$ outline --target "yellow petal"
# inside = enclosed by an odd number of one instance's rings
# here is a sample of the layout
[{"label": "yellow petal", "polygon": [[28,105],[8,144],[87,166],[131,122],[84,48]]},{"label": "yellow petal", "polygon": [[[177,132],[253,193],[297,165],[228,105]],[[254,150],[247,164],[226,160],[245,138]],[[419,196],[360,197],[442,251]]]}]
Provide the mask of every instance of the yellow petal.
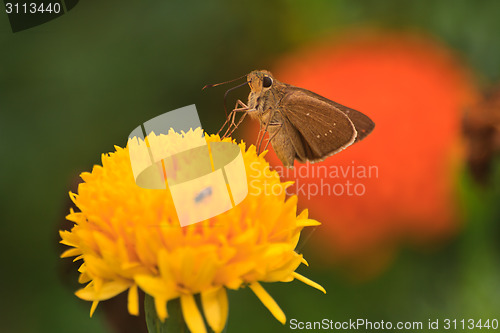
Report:
[{"label": "yellow petal", "polygon": [[297,222],[297,226],[302,227],[314,226],[318,226],[322,224],[321,223],[313,219],[298,219]]},{"label": "yellow petal", "polygon": [[78,279],[78,281],[80,284],[84,284],[92,280],[90,276],[88,276],[88,274],[84,272],[85,273],[81,273]]},{"label": "yellow petal", "polygon": [[109,262],[100,257],[93,255],[85,255],[85,261],[87,269],[92,276],[99,276],[106,279],[111,280],[116,280],[116,274],[111,266]]},{"label": "yellow petal", "polygon": [[294,272],[293,274],[295,278],[304,283],[308,285],[321,291],[326,294],[326,291],[322,286],[315,282],[298,273]]},{"label": "yellow petal", "polygon": [[297,217],[297,219],[307,219],[308,217],[308,209],[304,209]]},{"label": "yellow petal", "polygon": [[[69,194],[70,197],[74,204],[75,202],[76,204],[76,200],[78,196],[78,195],[70,191]],[[87,172],[85,172],[80,175],[85,182],[85,179],[83,178],[83,174],[90,174]],[[73,210],[72,208],[71,211]]]},{"label": "yellow petal", "polygon": [[84,258],[83,255],[80,255],[76,257],[73,259],[73,262],[75,262],[79,260],[82,260]]},{"label": "yellow petal", "polygon": [[206,328],[203,319],[199,310],[197,306],[193,295],[189,294],[190,295],[181,295],[181,306],[184,318],[186,323],[188,327],[192,333],[206,333]]},{"label": "yellow petal", "polygon": [[81,253],[82,255],[82,250],[79,248],[72,248],[63,252],[60,257],[63,258],[71,257],[80,255]]},{"label": "yellow petal", "polygon": [[96,309],[99,302],[100,301],[93,301],[90,312],[90,317],[92,317],[94,312],[95,312]]},{"label": "yellow petal", "polygon": [[226,290],[223,286],[222,288],[213,289],[205,292],[202,292],[201,297],[203,308],[204,313],[207,320],[210,326],[215,333],[219,333],[224,329],[228,314],[228,302]]},{"label": "yellow petal", "polygon": [[281,267],[277,267],[271,271],[269,268],[265,278],[261,281],[269,282],[282,281],[289,281],[293,280],[292,274],[297,268],[301,262],[301,255],[296,255],[283,263]]},{"label": "yellow petal", "polygon": [[103,284],[101,288],[97,291],[93,286],[88,286],[75,292],[78,297],[84,300],[91,301],[97,301],[106,300],[115,296],[126,290],[130,285],[130,283],[121,281],[114,281],[108,282]]},{"label": "yellow petal", "polygon": [[138,316],[139,314],[139,300],[137,284],[136,286],[135,284],[129,288],[128,297],[128,312],[133,315]]},{"label": "yellow petal", "polygon": [[309,266],[308,262],[307,261],[304,257],[302,257],[301,262],[307,266]]},{"label": "yellow petal", "polygon": [[178,297],[177,291],[172,280],[166,281],[165,279],[157,278],[145,275],[138,275],[134,277],[134,279],[137,285],[144,291],[155,298],[161,295],[165,299],[172,299]]},{"label": "yellow petal", "polygon": [[162,322],[168,317],[167,308],[167,300],[164,298],[163,298],[156,296],[155,298],[154,296],[155,307],[157,315],[160,319]]},{"label": "yellow petal", "polygon": [[60,240],[59,243],[70,246],[74,247],[78,247],[79,246],[76,242],[72,241],[73,239],[74,241],[75,237],[70,231],[60,230],[59,233],[61,238],[61,242]]},{"label": "yellow petal", "polygon": [[250,288],[256,295],[263,304],[264,304],[277,320],[284,324],[286,323],[286,317],[284,313],[278,305],[274,300],[265,290],[258,282],[253,282],[255,283],[250,284]]},{"label": "yellow petal", "polygon": [[87,271],[85,262],[81,264],[78,269],[78,272],[82,273],[86,273]]},{"label": "yellow petal", "polygon": [[100,293],[101,290],[103,286],[104,282],[102,278],[95,277],[92,282],[89,285],[85,286],[89,288],[86,289],[93,289],[95,293]]}]

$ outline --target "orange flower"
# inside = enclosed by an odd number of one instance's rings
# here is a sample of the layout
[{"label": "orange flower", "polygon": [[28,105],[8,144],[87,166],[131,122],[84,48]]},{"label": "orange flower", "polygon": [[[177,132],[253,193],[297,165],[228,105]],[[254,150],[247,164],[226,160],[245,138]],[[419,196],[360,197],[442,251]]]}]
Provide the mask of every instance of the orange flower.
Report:
[{"label": "orange flower", "polygon": [[[446,49],[431,40],[407,34],[371,34],[350,36],[337,42],[311,47],[279,62],[272,72],[281,81],[310,90],[337,102],[365,113],[376,123],[376,129],[366,139],[321,163],[307,165],[295,164],[295,172],[285,170],[272,151],[268,154],[271,164],[280,170],[286,180],[296,180],[295,189],[302,204],[310,208],[312,217],[325,221],[319,233],[328,249],[322,248],[323,256],[331,260],[343,260],[369,274],[377,272],[389,262],[397,246],[404,241],[420,244],[447,238],[457,230],[457,217],[455,213],[453,181],[459,155],[460,118],[463,108],[475,98],[476,92],[466,72]],[[326,178],[324,173],[317,175],[320,170],[328,172]]]}]

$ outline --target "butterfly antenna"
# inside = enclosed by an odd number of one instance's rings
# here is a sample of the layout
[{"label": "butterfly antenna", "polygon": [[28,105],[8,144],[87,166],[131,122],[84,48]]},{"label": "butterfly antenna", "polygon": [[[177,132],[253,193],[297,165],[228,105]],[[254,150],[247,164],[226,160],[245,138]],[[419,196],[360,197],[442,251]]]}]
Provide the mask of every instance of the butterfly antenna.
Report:
[{"label": "butterfly antenna", "polygon": [[239,77],[235,79],[219,83],[205,85],[202,89],[203,90],[207,88],[210,88],[225,84],[233,82],[238,80],[246,76],[246,74],[244,75]]}]

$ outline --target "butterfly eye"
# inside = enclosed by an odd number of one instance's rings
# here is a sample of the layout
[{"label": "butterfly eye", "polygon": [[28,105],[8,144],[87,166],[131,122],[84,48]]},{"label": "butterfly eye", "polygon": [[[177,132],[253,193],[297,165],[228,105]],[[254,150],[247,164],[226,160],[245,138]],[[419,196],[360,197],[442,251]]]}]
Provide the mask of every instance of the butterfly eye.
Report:
[{"label": "butterfly eye", "polygon": [[263,81],[263,87],[266,88],[270,87],[272,84],[272,79],[270,77],[266,76],[264,76]]}]

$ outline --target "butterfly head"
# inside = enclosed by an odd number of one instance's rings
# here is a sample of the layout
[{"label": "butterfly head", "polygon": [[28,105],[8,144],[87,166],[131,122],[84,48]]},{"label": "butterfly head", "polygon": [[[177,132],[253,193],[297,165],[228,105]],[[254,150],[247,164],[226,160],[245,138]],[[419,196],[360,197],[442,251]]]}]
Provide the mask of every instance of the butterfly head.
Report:
[{"label": "butterfly head", "polygon": [[247,81],[252,91],[258,93],[270,89],[274,83],[274,79],[272,75],[269,71],[265,70],[255,70],[247,75]]}]

